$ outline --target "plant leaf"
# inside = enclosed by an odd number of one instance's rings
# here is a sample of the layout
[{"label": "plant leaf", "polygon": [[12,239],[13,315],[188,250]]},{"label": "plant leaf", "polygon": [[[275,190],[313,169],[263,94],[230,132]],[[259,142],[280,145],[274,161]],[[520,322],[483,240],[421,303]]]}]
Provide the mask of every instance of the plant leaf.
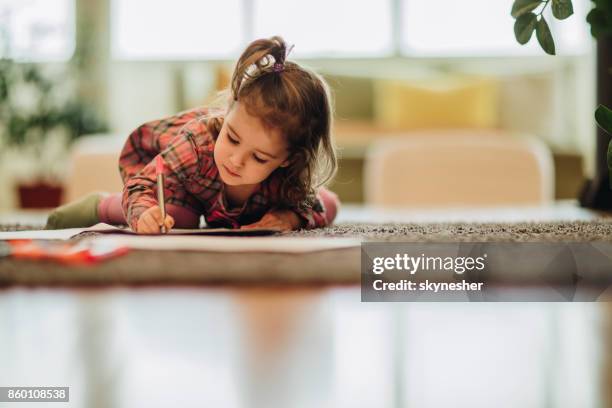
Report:
[{"label": "plant leaf", "polygon": [[552,0],[552,10],[553,14],[557,19],[562,20],[567,18],[573,14],[573,6],[571,0]]},{"label": "plant leaf", "polygon": [[555,47],[554,40],[548,25],[543,16],[542,15],[540,19],[537,23],[536,28],[536,36],[539,43],[542,48],[547,54],[551,55],[555,55]]},{"label": "plant leaf", "polygon": [[612,136],[612,111],[607,107],[603,105],[599,105],[595,112],[595,118],[598,125],[606,132]]},{"label": "plant leaf", "polygon": [[541,4],[541,0],[515,0],[512,7],[511,13],[512,17],[517,18],[524,14],[533,10],[539,5]]},{"label": "plant leaf", "polygon": [[514,25],[514,30],[515,36],[517,40],[520,44],[525,44],[529,41],[536,26],[537,22],[537,18],[535,14],[531,12],[529,12],[517,18]]},{"label": "plant leaf", "polygon": [[594,8],[599,10],[607,14],[612,13],[612,4],[610,4],[609,0],[591,0],[594,4]]},{"label": "plant leaf", "polygon": [[594,8],[587,14],[586,21],[591,25],[591,33],[594,38],[599,38],[608,35],[612,34],[612,12],[608,16],[602,9]]}]

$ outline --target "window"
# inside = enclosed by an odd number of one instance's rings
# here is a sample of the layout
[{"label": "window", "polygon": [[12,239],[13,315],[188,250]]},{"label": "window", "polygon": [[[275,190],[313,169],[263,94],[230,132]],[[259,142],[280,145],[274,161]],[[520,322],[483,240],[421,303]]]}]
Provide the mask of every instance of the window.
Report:
[{"label": "window", "polygon": [[66,61],[73,55],[75,44],[75,21],[74,0],[0,0],[0,55],[7,56],[18,60],[31,62],[42,61]]},{"label": "window", "polygon": [[[297,44],[293,56],[299,58],[384,57],[394,55],[421,57],[544,55],[534,36],[527,46],[520,46],[515,39],[513,30],[514,20],[510,14],[512,0],[348,0],[227,0],[222,2],[209,0],[110,0],[112,4],[112,34],[113,54],[116,58],[131,60],[167,60],[234,59],[251,40],[280,34],[291,44]],[[547,18],[554,36],[559,54],[585,53],[590,45],[590,41],[585,17],[590,5],[590,0],[573,0],[575,15],[561,22],[551,17]],[[550,15],[550,4],[546,12]]]},{"label": "window", "polygon": [[392,35],[391,0],[312,0],[308,1],[298,0],[256,0],[254,4],[254,38],[267,37],[280,33],[290,43],[299,44],[296,52],[299,56],[334,57],[339,56],[344,57],[357,56],[361,57],[376,56],[386,56],[393,51]]},{"label": "window", "polygon": [[233,58],[241,49],[245,34],[242,14],[242,2],[238,0],[215,1],[211,0],[183,0],[161,1],[139,0],[112,0],[112,47],[114,56],[121,59],[143,60],[178,60],[208,58],[215,59]]},{"label": "window", "polygon": [[[441,0],[433,2],[429,0],[402,0],[401,50],[403,54],[413,56],[485,56],[514,55],[544,55],[534,35],[528,44],[520,46],[514,38],[514,20],[510,14],[512,0]],[[587,25],[585,21],[587,0],[573,0],[575,14],[566,20],[559,22],[550,15],[550,4],[545,14],[554,36],[558,54],[577,53],[585,51],[589,43]]]},{"label": "window", "polygon": [[112,33],[113,54],[116,58],[129,60],[148,59],[168,60],[211,59],[234,59],[251,40],[281,34],[288,42],[297,44],[295,54],[302,57],[367,56],[382,56],[390,54],[393,50],[391,15],[391,0],[313,0],[306,2],[295,0],[228,0],[224,2],[205,0],[171,0],[150,2],[146,0],[113,0],[112,15],[113,28]]}]

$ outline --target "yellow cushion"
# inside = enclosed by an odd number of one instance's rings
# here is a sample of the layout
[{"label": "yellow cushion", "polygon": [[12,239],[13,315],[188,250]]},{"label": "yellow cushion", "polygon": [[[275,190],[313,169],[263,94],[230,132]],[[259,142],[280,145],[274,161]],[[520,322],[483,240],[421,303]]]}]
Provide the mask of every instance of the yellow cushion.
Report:
[{"label": "yellow cushion", "polygon": [[340,121],[347,120],[363,120],[372,121],[374,113],[373,81],[371,78],[343,75],[326,74],[324,77],[331,89],[335,105],[335,118]]},{"label": "yellow cushion", "polygon": [[377,80],[375,86],[375,115],[377,123],[381,126],[408,130],[434,128],[495,128],[498,124],[498,83],[492,79],[482,78],[447,77],[441,79],[416,81],[400,80]]}]

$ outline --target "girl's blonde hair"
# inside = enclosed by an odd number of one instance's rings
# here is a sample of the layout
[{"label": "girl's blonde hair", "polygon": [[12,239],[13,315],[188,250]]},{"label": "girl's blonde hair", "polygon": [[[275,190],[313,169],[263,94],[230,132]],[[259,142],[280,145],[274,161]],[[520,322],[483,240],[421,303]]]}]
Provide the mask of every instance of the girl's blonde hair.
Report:
[{"label": "girl's blonde hair", "polygon": [[[249,114],[260,119],[265,127],[280,130],[288,143],[290,164],[286,167],[280,167],[272,174],[281,173],[280,197],[284,205],[300,204],[307,207],[313,205],[315,197],[315,189],[329,182],[335,175],[337,170],[337,156],[332,137],[333,115],[333,105],[329,88],[325,80],[318,74],[291,61],[286,61],[287,49],[285,41],[279,35],[266,39],[259,39],[252,42],[242,54],[236,64],[229,88],[223,91],[227,110],[231,109],[236,102],[241,102]],[[223,115],[219,114],[208,119],[207,125],[210,132],[217,138],[223,123]]]}]

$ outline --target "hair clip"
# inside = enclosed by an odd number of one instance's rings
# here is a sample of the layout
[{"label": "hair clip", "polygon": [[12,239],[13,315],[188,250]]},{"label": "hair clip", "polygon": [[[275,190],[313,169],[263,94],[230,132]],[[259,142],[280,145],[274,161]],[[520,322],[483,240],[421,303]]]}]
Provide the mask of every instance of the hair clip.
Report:
[{"label": "hair clip", "polygon": [[[283,63],[278,63],[278,62],[273,65],[273,72],[278,73],[284,71],[285,67],[284,61]],[[285,61],[294,47],[294,44],[293,44],[286,50],[285,55]]]},{"label": "hair clip", "polygon": [[273,71],[276,73],[282,72],[284,69],[284,64],[282,63],[275,63],[273,67]]}]

